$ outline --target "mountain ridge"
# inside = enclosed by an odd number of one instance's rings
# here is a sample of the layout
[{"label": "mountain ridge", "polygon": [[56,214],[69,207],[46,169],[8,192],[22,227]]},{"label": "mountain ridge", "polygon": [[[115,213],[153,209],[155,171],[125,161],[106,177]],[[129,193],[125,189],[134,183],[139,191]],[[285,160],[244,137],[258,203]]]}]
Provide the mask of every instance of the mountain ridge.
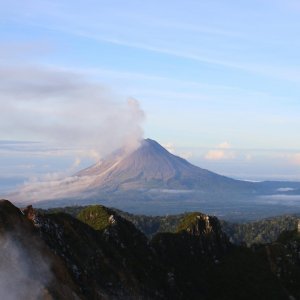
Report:
[{"label": "mountain ridge", "polygon": [[[264,255],[269,252],[263,247],[256,250],[232,245],[222,230],[218,219],[200,212],[191,213],[182,217],[176,231],[172,233],[162,232],[157,234],[149,240],[131,223],[112,210],[98,205],[83,208],[76,217],[63,213],[41,213],[29,206],[21,211],[7,201],[2,205],[0,200],[0,223],[5,233],[13,235],[15,241],[22,244],[22,251],[29,252],[29,261],[35,262],[29,267],[31,277],[42,284],[47,294],[29,299],[93,299],[97,300],[122,299],[160,300],[165,299],[202,299],[206,300],[219,299],[291,299],[284,286],[290,291],[287,280],[292,281],[295,275],[287,273],[288,277],[277,278],[269,261]],[[42,271],[35,259],[46,252],[56,262],[60,262],[60,269],[51,268],[51,280],[43,282]],[[19,224],[27,224],[20,229],[16,228],[14,219],[19,219]],[[291,289],[293,295],[297,295],[299,288],[296,284]],[[43,247],[36,247],[35,238]],[[284,261],[281,268],[289,265]],[[291,248],[286,254],[293,253]]]}]

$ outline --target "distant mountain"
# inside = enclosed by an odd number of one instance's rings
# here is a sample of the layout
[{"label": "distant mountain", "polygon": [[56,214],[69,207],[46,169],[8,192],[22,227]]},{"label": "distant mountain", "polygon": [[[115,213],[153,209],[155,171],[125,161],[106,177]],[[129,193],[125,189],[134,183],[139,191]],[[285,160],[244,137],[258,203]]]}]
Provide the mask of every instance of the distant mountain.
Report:
[{"label": "distant mountain", "polygon": [[287,213],[300,212],[300,182],[250,182],[233,179],[193,165],[184,159],[172,154],[154,140],[146,139],[141,141],[140,145],[136,150],[129,152],[124,148],[118,150],[94,165],[66,178],[52,181],[34,182],[21,187],[16,193],[6,196],[16,203],[34,203],[42,207],[52,207],[66,205],[83,205],[99,203],[134,213],[155,215],[180,213],[195,210],[200,210],[226,219],[247,220],[262,218]]},{"label": "distant mountain", "polygon": [[126,155],[122,149],[114,153],[100,163],[92,166],[76,174],[78,177],[88,177],[93,178],[89,185],[89,189],[103,189],[108,191],[125,190],[173,189],[174,190],[206,190],[214,188],[222,188],[227,189],[244,187],[251,185],[251,183],[235,180],[212,172],[193,165],[184,159],[172,154],[155,141],[150,139],[144,139],[141,143],[139,148],[133,152]]}]

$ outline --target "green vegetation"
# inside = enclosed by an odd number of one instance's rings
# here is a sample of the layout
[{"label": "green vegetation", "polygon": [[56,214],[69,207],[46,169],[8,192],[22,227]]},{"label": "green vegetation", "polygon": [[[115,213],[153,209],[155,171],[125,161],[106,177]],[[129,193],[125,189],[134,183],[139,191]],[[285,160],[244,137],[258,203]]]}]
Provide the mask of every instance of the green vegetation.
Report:
[{"label": "green vegetation", "polygon": [[[264,244],[276,241],[280,234],[285,231],[295,230],[299,217],[298,215],[286,215],[277,217],[265,219],[259,221],[246,223],[232,223],[225,221],[220,221],[223,230],[230,239],[231,242],[238,245],[243,244],[250,246],[254,244]],[[160,216],[135,215],[118,210],[110,208],[111,214],[116,213],[132,223],[149,238],[160,232],[177,232],[178,230],[185,229],[187,224],[189,224],[193,219],[195,215],[202,215],[199,213],[188,213],[176,215]],[[78,206],[73,207],[55,208],[44,210],[39,210],[39,212],[48,213],[55,213],[62,212],[67,213],[75,217],[80,216],[82,211],[86,209],[86,207]],[[85,219],[87,224],[94,227],[94,225],[91,219],[89,224],[87,219]],[[104,208],[100,204],[99,207]],[[97,205],[91,207],[97,207]]]},{"label": "green vegetation", "polygon": [[62,213],[60,212],[66,213],[74,217],[76,217],[81,211],[87,207],[88,206],[67,206],[65,207],[60,207],[44,209],[35,209],[38,213],[43,214],[51,214]]},{"label": "green vegetation", "polygon": [[197,221],[197,216],[201,215],[203,214],[196,212],[192,212],[194,213],[185,214],[187,215],[183,216],[177,228],[177,232],[185,231],[186,230],[193,225],[195,225]]},{"label": "green vegetation", "polygon": [[159,216],[134,215],[120,211],[117,211],[121,216],[131,222],[141,231],[150,238],[157,233],[162,232],[176,232],[181,219],[186,215],[184,214],[177,215]]},{"label": "green vegetation", "polygon": [[248,246],[255,244],[263,244],[270,243],[276,241],[280,234],[285,231],[290,231],[295,229],[298,221],[298,217],[296,216],[281,216],[272,218],[264,219],[259,221],[241,224],[237,224],[226,222],[225,221],[221,222],[223,230],[230,238],[231,242],[235,244],[245,244]]},{"label": "green vegetation", "polygon": [[109,221],[109,217],[114,213],[110,210],[103,206],[99,205],[92,205],[94,206],[89,206],[83,209],[78,213],[77,218],[84,223],[85,223],[92,227],[93,229],[98,230],[103,230],[109,226],[110,225]]}]

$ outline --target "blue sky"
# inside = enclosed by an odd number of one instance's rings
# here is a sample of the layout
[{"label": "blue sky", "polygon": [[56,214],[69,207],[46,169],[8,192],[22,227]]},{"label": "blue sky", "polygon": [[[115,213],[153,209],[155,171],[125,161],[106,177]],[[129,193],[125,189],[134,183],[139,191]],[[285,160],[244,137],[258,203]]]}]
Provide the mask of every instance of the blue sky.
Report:
[{"label": "blue sky", "polygon": [[[11,1],[1,2],[0,21],[0,64],[2,81],[0,99],[3,109],[0,124],[0,140],[42,140],[65,148],[64,139],[71,143],[81,131],[80,142],[71,146],[76,148],[83,143],[93,144],[92,139],[103,140],[107,143],[114,137],[121,142],[127,133],[123,130],[128,125],[130,137],[139,132],[137,126],[142,126],[145,137],[156,139],[175,153],[189,158],[192,162],[226,175],[252,179],[279,178],[300,180],[300,141],[299,137],[300,121],[300,58],[300,1],[287,0],[233,1],[111,1]],[[106,98],[104,107],[110,114],[103,116],[102,101],[93,98],[98,91],[105,89],[112,95]],[[122,103],[129,97],[137,99],[139,107],[127,110]],[[84,128],[75,125],[69,114],[59,114],[60,108],[64,111],[75,110],[73,115],[81,120]],[[106,129],[101,118],[112,122],[115,132]],[[87,134],[89,126],[99,128],[99,133]],[[78,115],[80,111],[93,117],[84,119]],[[81,88],[75,96],[72,92],[77,83]],[[144,111],[145,119],[141,122],[140,110]],[[60,95],[53,94],[53,89],[57,89]],[[39,128],[38,122],[43,123],[45,127]],[[72,99],[77,99],[73,108]],[[103,135],[108,131],[109,139]],[[6,107],[9,100],[12,107]],[[120,119],[120,126],[114,124]],[[96,145],[102,149],[104,144]],[[128,117],[123,117],[127,111]]]}]

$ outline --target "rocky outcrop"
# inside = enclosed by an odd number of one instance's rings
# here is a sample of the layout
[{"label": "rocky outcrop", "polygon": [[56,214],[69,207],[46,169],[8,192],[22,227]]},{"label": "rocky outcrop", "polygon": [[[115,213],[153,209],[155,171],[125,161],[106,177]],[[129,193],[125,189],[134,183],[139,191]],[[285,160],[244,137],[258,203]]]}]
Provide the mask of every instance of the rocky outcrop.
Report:
[{"label": "rocky outcrop", "polygon": [[[104,299],[153,300],[168,299],[172,300],[191,299],[221,300],[230,299],[288,299],[288,295],[281,285],[279,280],[270,269],[268,260],[253,250],[232,246],[223,232],[217,218],[198,213],[187,214],[182,219],[175,233],[160,233],[149,240],[131,223],[112,210],[102,206],[91,206],[80,210],[77,219],[65,213],[39,213],[30,206],[21,211],[7,201],[0,201],[0,237],[2,237],[0,263],[0,288],[1,296],[15,292],[18,299],[44,299]],[[21,274],[17,279],[16,290],[3,288],[3,279],[9,280],[17,274]]]},{"label": "rocky outcrop", "polygon": [[73,279],[79,287],[81,292],[89,299],[164,299],[164,293],[159,280],[161,272],[157,259],[148,245],[146,237],[129,222],[102,206],[91,206],[82,211],[79,215],[80,221],[66,214],[61,213],[39,216],[39,229],[41,236],[52,251],[64,261]]},{"label": "rocky outcrop", "polygon": [[277,241],[264,246],[257,247],[256,251],[263,252],[267,259],[269,263],[270,268],[275,275],[279,278],[281,282],[288,292],[291,299],[300,299],[300,289],[299,285],[300,277],[300,234],[297,228],[296,230],[283,232],[279,237]]},{"label": "rocky outcrop", "polygon": [[211,257],[215,259],[222,256],[230,247],[230,243],[225,233],[223,233],[219,220],[215,217],[199,213],[192,213],[185,216],[180,223],[177,230],[179,234],[188,236],[192,243],[194,248],[199,250],[201,254],[205,254],[206,256]]},{"label": "rocky outcrop", "polygon": [[161,261],[164,261],[166,266],[169,286],[169,293],[173,299],[197,299],[201,297],[206,300],[208,292],[206,289],[209,280],[207,274],[213,268],[215,264],[218,264],[226,252],[229,251],[231,245],[222,230],[219,222],[217,218],[199,213],[192,213],[186,215],[181,221],[177,229],[177,233],[161,233],[156,235],[152,240],[152,245]]},{"label": "rocky outcrop", "polygon": [[40,237],[38,232],[32,222],[33,221],[32,214],[28,213],[29,220],[23,212],[6,200],[0,200],[0,286],[1,298],[6,299],[72,299],[84,299],[76,285],[70,277],[68,269],[64,266],[64,262],[49,249]]}]

